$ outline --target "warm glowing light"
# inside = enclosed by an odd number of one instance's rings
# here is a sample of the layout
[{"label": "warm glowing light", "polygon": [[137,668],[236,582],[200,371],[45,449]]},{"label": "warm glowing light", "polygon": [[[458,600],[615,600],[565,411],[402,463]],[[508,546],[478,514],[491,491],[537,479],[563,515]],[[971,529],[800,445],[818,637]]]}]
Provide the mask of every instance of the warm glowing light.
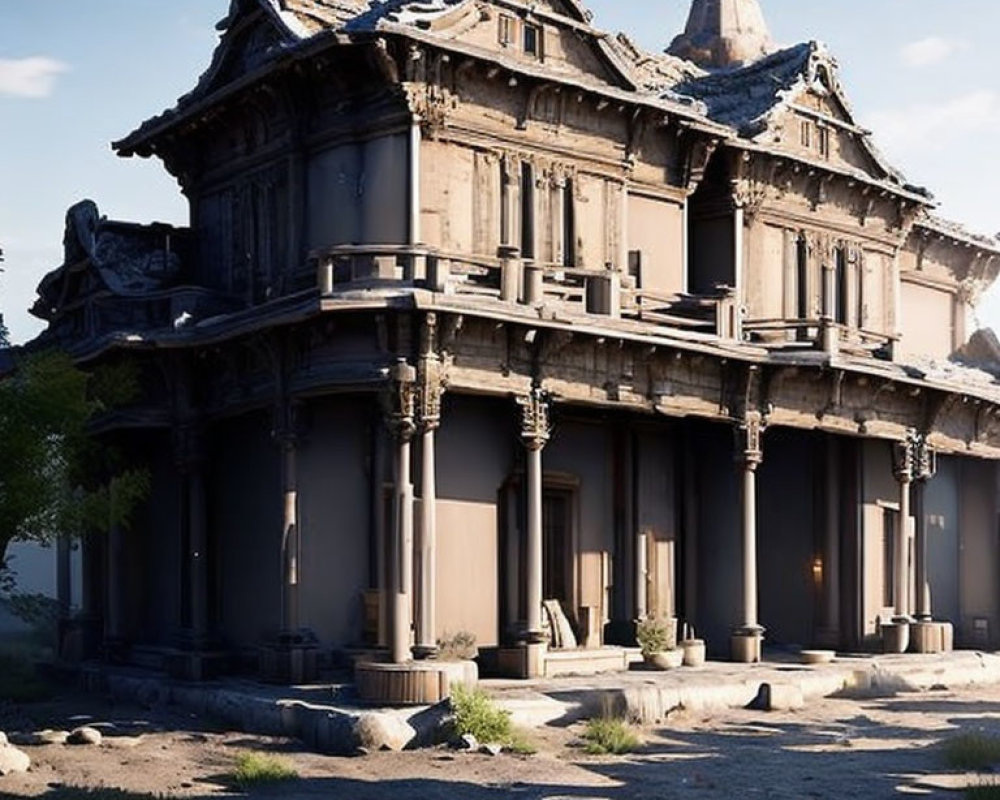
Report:
[{"label": "warm glowing light", "polygon": [[817,583],[821,583],[823,579],[823,562],[822,558],[815,558],[812,564],[812,571],[814,579]]}]

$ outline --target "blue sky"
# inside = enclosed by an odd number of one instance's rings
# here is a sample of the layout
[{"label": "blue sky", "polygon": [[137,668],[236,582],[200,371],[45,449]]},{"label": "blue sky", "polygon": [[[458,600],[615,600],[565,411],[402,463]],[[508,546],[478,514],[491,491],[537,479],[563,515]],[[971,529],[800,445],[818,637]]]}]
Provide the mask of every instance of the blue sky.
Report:
[{"label": "blue sky", "polygon": [[[109,217],[186,223],[186,206],[173,181],[155,161],[115,158],[108,145],[189,90],[208,63],[216,38],[214,25],[228,10],[229,0],[0,0],[0,241],[7,259],[0,280],[0,308],[16,342],[36,334],[41,324],[26,314],[40,277],[60,262],[64,210],[79,199],[90,196]],[[1000,4],[993,0],[840,0],[834,3],[761,0],[775,40],[784,44],[811,39],[824,40],[840,60],[843,81],[860,122],[876,131],[876,142],[913,182],[930,187],[942,203],[941,213],[983,233],[1000,233],[1000,210],[993,194],[1000,183],[1000,159],[995,151],[1000,130],[1000,51],[995,38],[1000,26]],[[645,47],[662,49],[684,25],[689,0],[589,0],[600,28],[627,31]],[[980,314],[984,323],[1000,328],[1000,292],[992,292]]]}]

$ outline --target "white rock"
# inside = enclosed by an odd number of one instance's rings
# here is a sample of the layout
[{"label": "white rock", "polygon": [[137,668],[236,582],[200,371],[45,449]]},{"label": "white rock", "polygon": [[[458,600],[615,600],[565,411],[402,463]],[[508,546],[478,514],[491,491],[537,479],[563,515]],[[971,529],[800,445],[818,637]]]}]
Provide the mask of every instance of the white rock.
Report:
[{"label": "white rock", "polygon": [[402,751],[416,738],[416,731],[403,719],[395,715],[378,713],[369,713],[359,716],[354,725],[353,733],[358,746],[371,751],[383,750]]},{"label": "white rock", "polygon": [[474,752],[479,749],[479,743],[475,736],[469,734],[465,734],[458,739],[456,743],[457,749],[466,750]]},{"label": "white rock", "polygon": [[67,739],[67,743],[73,745],[100,745],[102,741],[102,734],[97,730],[91,727],[83,726],[72,731]]},{"label": "white rock", "polygon": [[27,772],[31,764],[29,756],[23,752],[9,745],[0,747],[0,776],[4,776],[16,773],[22,773]]},{"label": "white rock", "polygon": [[4,747],[8,745],[8,738],[4,732],[0,731],[0,747]]},{"label": "white rock", "polygon": [[499,744],[485,744],[480,748],[479,752],[483,754],[495,757],[500,755],[503,750],[503,746]]}]

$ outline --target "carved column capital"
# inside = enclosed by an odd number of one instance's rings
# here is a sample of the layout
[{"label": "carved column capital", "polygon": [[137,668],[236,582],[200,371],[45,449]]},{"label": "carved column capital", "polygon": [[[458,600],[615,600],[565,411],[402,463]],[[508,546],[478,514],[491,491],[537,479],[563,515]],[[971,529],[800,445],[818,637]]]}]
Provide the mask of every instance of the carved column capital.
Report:
[{"label": "carved column capital", "polygon": [[755,470],[764,461],[763,444],[763,434],[767,426],[766,418],[761,411],[751,410],[746,412],[735,429],[736,440],[735,457],[737,463],[751,470]]},{"label": "carved column capital", "polygon": [[522,442],[528,450],[542,450],[551,436],[551,429],[549,421],[549,401],[547,396],[541,388],[534,387],[529,394],[516,397],[521,413],[521,436]]},{"label": "carved column capital", "polygon": [[418,390],[417,381],[417,370],[404,359],[400,359],[389,370],[390,384],[381,397],[387,426],[395,437],[402,441],[410,441],[416,431],[416,419]]},{"label": "carved column capital", "polygon": [[894,475],[899,482],[922,481],[928,480],[934,476],[937,468],[935,451],[929,446],[927,435],[911,429],[903,441],[894,443],[893,462]]},{"label": "carved column capital", "polygon": [[417,365],[416,406],[417,422],[424,431],[433,430],[440,426],[442,400],[448,384],[447,360],[438,353],[438,333],[437,318],[435,314],[428,314],[421,333],[421,355]]}]

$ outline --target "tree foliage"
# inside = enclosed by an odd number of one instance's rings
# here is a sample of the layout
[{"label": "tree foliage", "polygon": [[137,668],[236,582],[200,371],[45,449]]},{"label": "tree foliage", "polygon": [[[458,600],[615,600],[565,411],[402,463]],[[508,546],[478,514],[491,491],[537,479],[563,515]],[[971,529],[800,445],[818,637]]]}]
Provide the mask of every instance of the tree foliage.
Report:
[{"label": "tree foliage", "polygon": [[102,367],[90,375],[77,368],[66,354],[56,351],[18,353],[12,373],[0,378],[0,571],[4,567],[7,548],[12,541],[52,542],[56,536],[90,530],[105,530],[114,525],[128,526],[134,509],[148,491],[149,479],[147,470],[128,465],[120,452],[88,435],[88,425],[95,416],[134,399],[139,384],[129,366]]}]

